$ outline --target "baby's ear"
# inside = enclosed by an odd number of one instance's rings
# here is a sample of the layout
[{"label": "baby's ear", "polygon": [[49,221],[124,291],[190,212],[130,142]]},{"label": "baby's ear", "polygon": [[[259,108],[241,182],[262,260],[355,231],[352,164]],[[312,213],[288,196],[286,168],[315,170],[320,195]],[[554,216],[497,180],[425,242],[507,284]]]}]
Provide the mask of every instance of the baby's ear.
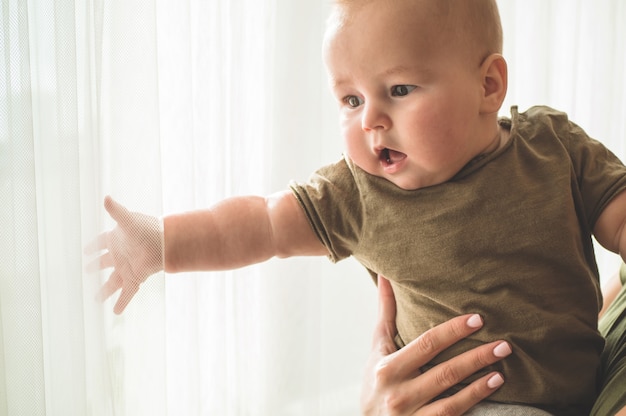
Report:
[{"label": "baby's ear", "polygon": [[481,74],[483,86],[483,102],[481,108],[481,113],[498,113],[506,95],[508,83],[508,77],[507,64],[503,56],[499,54],[492,54],[486,58],[481,66]]}]

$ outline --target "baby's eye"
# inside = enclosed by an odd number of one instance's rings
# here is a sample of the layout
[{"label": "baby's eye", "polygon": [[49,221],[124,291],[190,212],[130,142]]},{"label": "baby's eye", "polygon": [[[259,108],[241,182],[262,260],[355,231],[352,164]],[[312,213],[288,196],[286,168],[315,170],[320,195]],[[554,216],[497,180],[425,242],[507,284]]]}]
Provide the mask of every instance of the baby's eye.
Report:
[{"label": "baby's eye", "polygon": [[416,86],[408,85],[396,85],[391,88],[391,95],[394,96],[405,96],[407,95],[416,88]]},{"label": "baby's eye", "polygon": [[350,95],[352,96],[346,96],[343,100],[347,105],[353,108],[355,108],[363,104],[363,100],[360,98],[356,96]]}]

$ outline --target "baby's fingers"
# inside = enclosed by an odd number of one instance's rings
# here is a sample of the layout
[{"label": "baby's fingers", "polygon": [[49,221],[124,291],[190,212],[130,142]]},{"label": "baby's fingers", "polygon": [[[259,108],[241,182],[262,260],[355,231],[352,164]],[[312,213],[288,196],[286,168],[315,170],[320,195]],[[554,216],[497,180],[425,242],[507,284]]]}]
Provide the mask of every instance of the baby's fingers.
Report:
[{"label": "baby's fingers", "polygon": [[97,301],[103,302],[111,296],[118,290],[122,287],[123,282],[120,274],[116,271],[114,271],[109,278],[101,288],[98,293],[96,297]]},{"label": "baby's fingers", "polygon": [[130,221],[131,217],[131,213],[122,205],[117,202],[110,196],[105,196],[104,206],[106,210],[113,219],[123,228],[129,228],[131,225]]},{"label": "baby's fingers", "polygon": [[126,286],[123,286],[120,296],[118,299],[114,308],[114,313],[119,315],[124,311],[126,307],[137,292],[139,288],[139,284],[135,283],[131,283]]},{"label": "baby's fingers", "polygon": [[84,255],[91,255],[108,248],[108,232],[103,232],[94,239],[85,245],[84,250]]},{"label": "baby's fingers", "polygon": [[85,266],[85,270],[89,273],[93,273],[106,268],[114,267],[114,260],[112,255],[108,252],[97,258],[92,260]]}]

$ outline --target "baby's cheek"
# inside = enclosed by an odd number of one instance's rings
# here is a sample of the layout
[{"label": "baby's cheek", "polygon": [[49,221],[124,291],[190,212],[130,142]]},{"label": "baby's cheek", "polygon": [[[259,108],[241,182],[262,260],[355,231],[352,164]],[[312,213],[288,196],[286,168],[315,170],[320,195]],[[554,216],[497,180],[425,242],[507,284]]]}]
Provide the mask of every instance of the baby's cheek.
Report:
[{"label": "baby's cheek", "polygon": [[369,173],[372,173],[373,168],[371,158],[372,158],[371,153],[367,147],[362,143],[347,140],[346,143],[345,153],[357,166]]}]

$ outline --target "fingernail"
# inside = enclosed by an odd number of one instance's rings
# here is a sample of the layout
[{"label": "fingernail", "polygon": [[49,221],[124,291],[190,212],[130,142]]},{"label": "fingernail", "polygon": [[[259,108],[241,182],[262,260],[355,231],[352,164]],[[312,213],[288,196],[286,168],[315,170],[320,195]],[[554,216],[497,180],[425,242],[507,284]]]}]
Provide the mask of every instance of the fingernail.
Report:
[{"label": "fingernail", "polygon": [[502,358],[507,356],[511,354],[512,352],[510,345],[506,342],[503,342],[494,348],[493,352],[496,357]]},{"label": "fingernail", "polygon": [[496,374],[490,378],[487,382],[488,387],[492,389],[499,387],[505,382],[503,378],[500,374]]},{"label": "fingernail", "polygon": [[478,328],[482,326],[483,324],[482,318],[477,314],[473,314],[467,321],[467,325],[472,328]]}]

